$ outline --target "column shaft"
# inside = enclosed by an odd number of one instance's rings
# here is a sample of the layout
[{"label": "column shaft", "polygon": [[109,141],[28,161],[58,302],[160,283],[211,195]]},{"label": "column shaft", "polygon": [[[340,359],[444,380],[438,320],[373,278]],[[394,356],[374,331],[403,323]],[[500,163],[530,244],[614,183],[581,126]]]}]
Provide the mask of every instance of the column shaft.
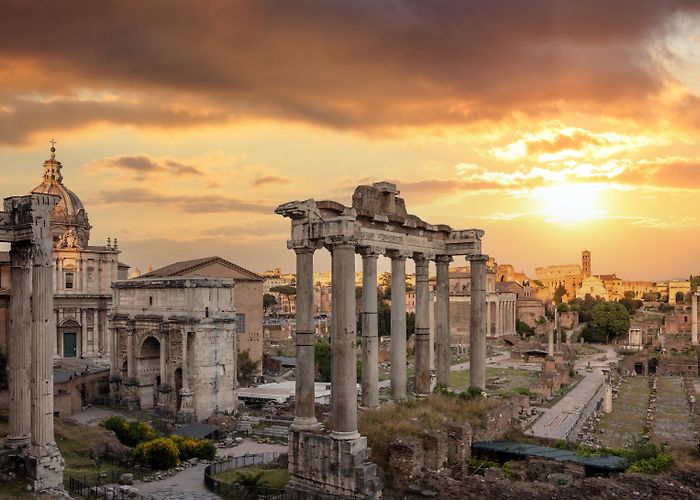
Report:
[{"label": "column shaft", "polygon": [[83,357],[87,355],[87,311],[84,309],[80,309],[81,333],[81,344],[80,357]]},{"label": "column shaft", "polygon": [[357,374],[355,345],[356,339],[355,297],[354,270],[355,248],[352,243],[343,242],[332,245],[332,320],[331,343],[332,352],[331,367],[331,383],[332,437],[336,439],[354,439],[359,437],[357,430]]},{"label": "column shaft", "polygon": [[182,355],[182,363],[181,367],[182,375],[182,390],[186,390],[189,389],[188,372],[188,332],[184,327],[181,332],[182,340],[181,339]]},{"label": "column shaft", "polygon": [[491,306],[492,302],[489,300],[487,300],[486,305],[486,335],[489,336],[491,335]]},{"label": "column shaft", "polygon": [[692,319],[691,342],[692,345],[698,345],[698,292],[693,292],[691,296],[691,302],[692,306],[691,309]]},{"label": "column shaft", "polygon": [[453,258],[446,256],[439,256],[436,260],[436,270],[437,274],[436,289],[436,328],[437,362],[436,366],[437,376],[437,383],[449,387],[451,383],[450,370],[450,329],[449,306],[449,264]]},{"label": "column shaft", "polygon": [[485,389],[486,341],[485,309],[486,289],[486,263],[489,258],[485,255],[475,255],[470,258],[470,273],[471,287],[470,306],[471,310],[470,319],[470,386],[480,389]]},{"label": "column shaft", "polygon": [[362,299],[362,348],[361,352],[362,372],[362,379],[361,383],[362,391],[362,407],[373,408],[379,406],[378,381],[378,327],[377,304],[377,264],[378,254],[367,250],[362,257],[363,270]]},{"label": "column shaft", "polygon": [[31,369],[32,375],[32,431],[32,445],[37,456],[43,455],[48,447],[54,444],[53,419],[53,361],[51,343],[54,338],[56,330],[55,319],[53,308],[53,276],[52,255],[53,249],[50,240],[42,240],[34,244],[33,251],[32,288],[32,324],[31,335],[32,357]]},{"label": "column shaft", "polygon": [[166,334],[161,334],[159,355],[160,369],[160,385],[163,386],[167,385],[167,357],[166,338]]},{"label": "column shaft", "polygon": [[295,340],[296,344],[295,391],[295,418],[292,426],[297,430],[319,428],[315,415],[315,371],[314,348],[313,287],[313,259],[314,249],[310,247],[296,248],[296,329]]},{"label": "column shaft", "polygon": [[406,309],[405,264],[406,256],[393,256],[391,266],[391,382],[391,399],[396,400],[406,400],[406,380],[407,375],[406,360]]},{"label": "column shaft", "polygon": [[9,335],[7,339],[9,354],[9,432],[6,442],[8,447],[16,448],[30,444],[31,422],[30,369],[31,365],[31,312],[30,308],[31,280],[30,268],[31,262],[31,246],[27,243],[13,243],[10,252],[12,292],[10,296],[10,316]]},{"label": "column shaft", "polygon": [[127,327],[127,378],[132,380],[135,376],[135,369],[134,362],[135,364],[134,347],[134,324],[128,324]]},{"label": "column shaft", "polygon": [[416,293],[415,338],[415,393],[418,395],[428,395],[430,391],[430,348],[429,344],[430,340],[429,321],[429,262],[423,255],[415,259]]}]

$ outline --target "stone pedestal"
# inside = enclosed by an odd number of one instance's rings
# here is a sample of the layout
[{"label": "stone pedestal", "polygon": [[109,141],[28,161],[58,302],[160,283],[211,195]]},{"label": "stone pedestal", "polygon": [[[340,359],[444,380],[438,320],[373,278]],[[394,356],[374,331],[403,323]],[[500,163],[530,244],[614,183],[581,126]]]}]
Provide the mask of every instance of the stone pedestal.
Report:
[{"label": "stone pedestal", "polygon": [[117,374],[113,375],[110,375],[109,379],[110,397],[110,403],[116,406],[120,405],[122,398],[122,377]]},{"label": "stone pedestal", "polygon": [[195,421],[195,417],[196,417],[193,405],[193,392],[188,388],[184,388],[179,391],[181,398],[181,405],[179,410],[177,414],[177,419],[178,423],[189,423]]},{"label": "stone pedestal", "polygon": [[62,487],[63,481],[63,472],[65,468],[65,462],[58,448],[54,442],[43,447],[38,455],[34,453],[25,457],[25,465],[27,472],[27,480],[33,491],[39,491],[51,488],[57,488]]},{"label": "stone pedestal", "polygon": [[161,384],[157,389],[157,399],[156,412],[161,415],[172,415],[172,409],[171,396],[173,391],[172,387],[166,384]]},{"label": "stone pedestal", "polygon": [[125,407],[129,410],[140,409],[139,385],[137,380],[133,378],[128,378],[123,382],[122,389],[122,401]]},{"label": "stone pedestal", "polygon": [[371,449],[367,447],[367,439],[363,437],[347,440],[336,440],[322,432],[289,430],[289,462],[288,469],[291,476],[287,489],[299,492],[322,492],[330,495],[343,496],[350,496],[360,499],[376,499],[381,496],[382,484],[377,475],[377,466],[370,461]]}]

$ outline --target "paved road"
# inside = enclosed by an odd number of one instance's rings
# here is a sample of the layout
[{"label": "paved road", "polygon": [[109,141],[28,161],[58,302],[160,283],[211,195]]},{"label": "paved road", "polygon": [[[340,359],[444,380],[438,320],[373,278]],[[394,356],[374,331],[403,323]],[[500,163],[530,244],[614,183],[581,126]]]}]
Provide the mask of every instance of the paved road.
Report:
[{"label": "paved road", "polygon": [[[205,465],[198,465],[186,469],[172,476],[159,481],[147,482],[135,481],[134,485],[142,495],[147,495],[159,500],[210,500],[220,498],[205,489],[203,481]],[[252,440],[245,440],[235,448],[217,450],[217,456],[239,456],[267,452],[286,452],[288,449],[286,445],[261,444]]]},{"label": "paved road", "polygon": [[[585,372],[584,378],[568,393],[552,407],[545,410],[533,425],[526,433],[540,437],[556,439],[566,439],[585,411],[590,411],[593,405],[588,405],[597,394],[604,380],[602,369],[618,357],[613,346],[602,346],[605,350],[606,360],[598,361],[602,353],[589,356],[576,363],[575,368],[580,372]],[[589,360],[593,369],[591,372],[584,371]]]}]

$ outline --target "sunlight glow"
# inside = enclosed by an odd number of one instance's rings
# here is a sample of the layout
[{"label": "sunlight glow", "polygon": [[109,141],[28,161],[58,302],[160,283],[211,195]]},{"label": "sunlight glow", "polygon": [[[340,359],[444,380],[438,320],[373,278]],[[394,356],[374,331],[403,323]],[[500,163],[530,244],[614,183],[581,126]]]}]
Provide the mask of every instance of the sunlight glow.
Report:
[{"label": "sunlight glow", "polygon": [[564,183],[556,185],[535,188],[531,195],[536,204],[536,209],[544,218],[546,222],[579,222],[597,219],[605,216],[607,211],[602,208],[601,192],[605,188],[598,184],[589,184]]}]

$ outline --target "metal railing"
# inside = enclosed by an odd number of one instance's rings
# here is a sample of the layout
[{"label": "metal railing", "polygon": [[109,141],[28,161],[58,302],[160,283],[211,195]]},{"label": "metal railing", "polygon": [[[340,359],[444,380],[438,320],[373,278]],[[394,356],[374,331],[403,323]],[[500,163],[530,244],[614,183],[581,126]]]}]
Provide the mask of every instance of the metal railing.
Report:
[{"label": "metal railing", "polygon": [[216,474],[231,470],[239,469],[253,465],[260,465],[269,464],[277,460],[283,454],[275,452],[233,457],[227,460],[209,465],[205,468],[204,483],[208,490],[224,498],[239,499],[274,500],[352,500],[356,497],[341,497],[329,494],[305,492],[295,490],[279,489],[257,486],[247,486],[243,484],[220,481],[213,476]]},{"label": "metal railing", "polygon": [[[120,486],[108,485],[109,483],[101,485],[99,483],[90,483],[85,480],[71,476],[67,476],[64,480],[64,485],[68,492],[79,496],[86,499],[132,500],[151,500],[152,497],[144,496],[135,492],[122,490]],[[118,477],[112,477],[112,482],[118,482],[120,474],[112,473]]]}]

